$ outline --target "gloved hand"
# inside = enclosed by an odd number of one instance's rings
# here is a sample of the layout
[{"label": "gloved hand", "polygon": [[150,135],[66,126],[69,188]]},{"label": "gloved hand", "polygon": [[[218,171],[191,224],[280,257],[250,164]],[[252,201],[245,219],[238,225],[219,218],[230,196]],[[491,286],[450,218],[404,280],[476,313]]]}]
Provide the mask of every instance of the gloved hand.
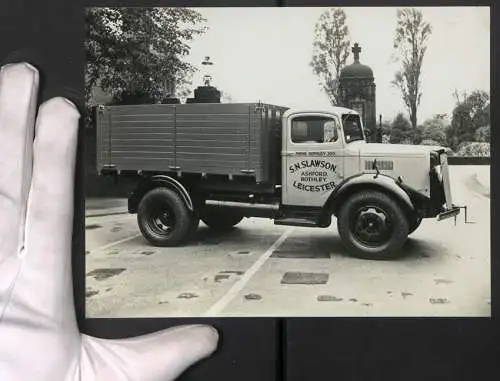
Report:
[{"label": "gloved hand", "polygon": [[39,78],[38,71],[26,63],[3,66],[0,75],[0,381],[56,381],[93,380],[112,381],[116,380],[165,381],[173,380],[195,362],[210,355],[216,348],[218,336],[214,328],[202,326],[181,327],[135,338],[119,340],[107,340],[81,335],[77,328],[73,301],[71,266],[71,251],[73,220],[73,194],[78,122],[80,116],[75,106],[64,98],[54,98],[41,105],[37,117],[36,109]]}]

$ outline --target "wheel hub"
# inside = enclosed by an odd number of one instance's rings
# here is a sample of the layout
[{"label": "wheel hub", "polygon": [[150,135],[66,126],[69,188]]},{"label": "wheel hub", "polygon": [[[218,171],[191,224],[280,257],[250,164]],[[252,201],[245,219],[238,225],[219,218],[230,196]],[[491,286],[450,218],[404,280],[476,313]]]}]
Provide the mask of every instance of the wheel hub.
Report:
[{"label": "wheel hub", "polygon": [[161,210],[153,220],[155,227],[160,230],[164,232],[169,232],[174,229],[175,223],[175,219],[173,214],[168,210]]},{"label": "wheel hub", "polygon": [[368,243],[379,243],[387,237],[387,233],[389,232],[388,219],[385,213],[380,209],[373,207],[367,207],[358,212],[355,218],[354,230],[357,237],[362,241]]}]

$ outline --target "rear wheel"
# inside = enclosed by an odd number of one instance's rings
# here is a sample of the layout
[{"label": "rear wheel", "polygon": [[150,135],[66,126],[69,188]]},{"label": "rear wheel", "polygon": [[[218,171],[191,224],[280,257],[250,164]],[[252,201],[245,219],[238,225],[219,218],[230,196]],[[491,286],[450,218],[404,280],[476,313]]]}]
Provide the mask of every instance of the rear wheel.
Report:
[{"label": "rear wheel", "polygon": [[341,209],[337,221],[339,234],[350,252],[355,256],[360,258],[377,260],[394,258],[398,255],[408,236],[409,228],[407,219],[402,209],[394,199],[384,193],[375,191],[364,191],[351,196],[345,203]]},{"label": "rear wheel", "polygon": [[216,230],[221,231],[229,230],[243,220],[243,216],[233,210],[228,210],[212,208],[206,208],[201,215],[201,220],[208,226],[212,229]]},{"label": "rear wheel", "polygon": [[186,241],[196,226],[196,216],[189,210],[180,196],[175,192],[169,189],[160,187],[150,191],[144,196],[139,204],[137,215],[138,224],[142,234],[150,243],[156,246],[173,246],[178,245]]}]

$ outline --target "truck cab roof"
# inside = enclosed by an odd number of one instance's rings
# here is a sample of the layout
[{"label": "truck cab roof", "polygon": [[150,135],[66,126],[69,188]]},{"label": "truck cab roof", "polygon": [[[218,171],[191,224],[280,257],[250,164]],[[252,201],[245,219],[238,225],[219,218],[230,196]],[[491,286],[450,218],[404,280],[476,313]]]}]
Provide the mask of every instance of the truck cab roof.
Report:
[{"label": "truck cab roof", "polygon": [[326,109],[314,109],[296,108],[292,108],[287,110],[282,116],[287,117],[293,114],[308,113],[325,113],[329,114],[331,113],[340,115],[345,114],[352,114],[359,115],[359,113],[354,110],[342,107],[331,106],[333,107]]}]

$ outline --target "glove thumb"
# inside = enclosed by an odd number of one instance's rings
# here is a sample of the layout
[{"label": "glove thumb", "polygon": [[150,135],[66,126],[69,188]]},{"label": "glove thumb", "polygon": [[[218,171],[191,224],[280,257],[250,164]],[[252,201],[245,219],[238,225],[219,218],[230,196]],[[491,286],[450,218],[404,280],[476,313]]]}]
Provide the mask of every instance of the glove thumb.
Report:
[{"label": "glove thumb", "polygon": [[192,325],[177,327],[154,333],[132,338],[115,340],[101,339],[83,335],[81,364],[80,375],[82,380],[108,381],[112,380],[143,381],[173,381],[188,368],[195,363],[209,356],[216,350],[218,341],[218,332],[213,328],[208,326]]}]

